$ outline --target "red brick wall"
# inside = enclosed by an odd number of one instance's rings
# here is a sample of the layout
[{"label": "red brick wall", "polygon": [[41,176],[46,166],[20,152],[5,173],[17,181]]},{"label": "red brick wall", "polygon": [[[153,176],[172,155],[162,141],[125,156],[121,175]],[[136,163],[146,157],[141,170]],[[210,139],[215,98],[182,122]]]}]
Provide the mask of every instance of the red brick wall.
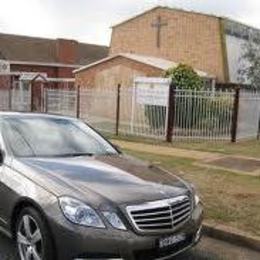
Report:
[{"label": "red brick wall", "polygon": [[75,64],[76,62],[77,54],[78,42],[73,40],[57,39],[56,42],[56,58],[58,63]]},{"label": "red brick wall", "polygon": [[[180,62],[188,64],[199,70],[205,71],[211,75],[216,76],[219,81],[225,81],[225,60],[223,54],[224,50],[222,45],[221,22],[219,18],[212,16],[199,14],[192,12],[188,12],[166,8],[158,8],[132,19],[113,28],[110,52],[111,55],[125,52],[130,53],[134,53],[164,58],[176,62]],[[169,26],[164,26],[161,31],[161,46],[159,49],[156,44],[156,29],[150,25],[156,21],[158,16],[161,16],[162,22],[167,22]]]},{"label": "red brick wall", "polygon": [[[118,83],[128,82],[126,84],[131,84],[133,80],[134,76],[140,76],[157,77],[162,75],[163,71],[157,68],[140,63],[123,57],[117,57],[107,61],[75,74],[76,84],[84,87],[96,87],[96,79],[98,76],[98,74],[105,70],[111,69],[111,74],[108,75],[107,81],[109,81],[111,77],[117,78],[117,82],[115,82],[115,88]],[[120,72],[124,70],[122,68],[129,68],[129,75],[122,73],[121,75]],[[112,68],[118,66],[119,70],[118,72],[112,72]],[[103,86],[101,87],[106,87],[106,81]],[[128,80],[124,79],[128,76]]]},{"label": "red brick wall", "polygon": [[11,83],[11,78],[10,76],[0,75],[0,89],[9,89],[9,87]]},{"label": "red brick wall", "polygon": [[39,72],[43,73],[47,73],[48,77],[53,77],[53,78],[57,77],[57,68],[55,67],[42,66],[30,65],[18,65],[12,64],[10,69],[11,69],[12,72],[35,72],[35,73]]},{"label": "red brick wall", "polygon": [[[74,76],[72,72],[76,68],[50,66],[28,65],[11,64],[11,71],[14,72],[30,72],[47,73],[48,77],[53,78],[73,78]],[[73,40],[60,39],[56,39],[56,53],[53,54],[56,56],[56,63],[67,64],[76,64],[77,62],[77,54],[78,42]]]},{"label": "red brick wall", "polygon": [[73,70],[76,68],[72,68],[62,67],[64,68],[59,67],[58,69],[57,67],[57,77],[60,78],[72,78],[74,77]]},{"label": "red brick wall", "polygon": [[74,68],[60,67],[43,66],[31,65],[11,65],[11,71],[22,72],[34,72],[47,73],[48,77],[53,78],[57,78],[61,77],[66,78],[73,78],[74,76],[72,72],[73,72]]}]

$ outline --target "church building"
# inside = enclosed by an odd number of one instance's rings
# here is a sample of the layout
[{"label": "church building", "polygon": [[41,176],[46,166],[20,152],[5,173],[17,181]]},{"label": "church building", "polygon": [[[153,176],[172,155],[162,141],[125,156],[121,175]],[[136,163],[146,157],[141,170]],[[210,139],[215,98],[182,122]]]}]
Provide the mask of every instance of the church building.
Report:
[{"label": "church building", "polygon": [[82,67],[74,71],[77,83],[83,86],[89,87],[114,86],[120,83],[124,85],[131,85],[135,77],[140,76],[157,77],[162,75],[165,70],[172,66],[176,66],[180,63],[184,63],[190,65],[204,77],[209,78],[213,78],[220,83],[239,83],[239,68],[244,45],[250,39],[251,35],[260,36],[260,30],[245,25],[226,18],[206,14],[159,6],[127,20],[112,27],[112,35],[109,55],[108,57]]}]

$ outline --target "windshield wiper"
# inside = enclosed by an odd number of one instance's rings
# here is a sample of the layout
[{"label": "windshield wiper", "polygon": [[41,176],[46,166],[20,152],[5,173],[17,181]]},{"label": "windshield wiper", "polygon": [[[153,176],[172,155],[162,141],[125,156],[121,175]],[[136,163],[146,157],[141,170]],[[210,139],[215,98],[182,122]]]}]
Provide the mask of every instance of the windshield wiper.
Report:
[{"label": "windshield wiper", "polygon": [[75,157],[86,156],[90,156],[90,157],[95,155],[93,153],[89,153],[79,152],[77,153],[68,153],[55,156],[58,157]]}]

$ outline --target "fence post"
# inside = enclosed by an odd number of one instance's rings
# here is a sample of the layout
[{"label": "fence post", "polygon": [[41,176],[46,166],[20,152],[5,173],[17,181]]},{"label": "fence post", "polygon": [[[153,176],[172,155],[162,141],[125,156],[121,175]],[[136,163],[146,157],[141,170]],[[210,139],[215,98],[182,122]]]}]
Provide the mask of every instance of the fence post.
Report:
[{"label": "fence post", "polygon": [[117,137],[119,134],[119,130],[120,114],[120,100],[121,88],[121,84],[118,84],[117,87],[117,96],[116,111],[116,132],[115,130]]},{"label": "fence post", "polygon": [[260,116],[259,114],[258,126],[257,139],[258,141],[260,138]]},{"label": "fence post", "polygon": [[45,99],[44,101],[45,95],[45,82],[42,82],[41,85],[41,95],[40,93],[41,97],[40,102],[41,102],[40,107],[41,112],[45,112],[45,103],[44,105]]},{"label": "fence post", "polygon": [[237,87],[235,90],[234,100],[233,109],[232,121],[231,136],[231,142],[235,143],[237,140],[237,135],[238,121],[239,105],[240,91],[240,87]]},{"label": "fence post", "polygon": [[48,113],[48,101],[49,103],[48,98],[48,88],[44,88],[44,112],[47,113]]},{"label": "fence post", "polygon": [[35,111],[34,110],[34,91],[33,86],[34,82],[31,82],[31,112]]},{"label": "fence post", "polygon": [[175,101],[176,93],[175,86],[173,82],[172,81],[169,87],[168,107],[167,130],[166,141],[168,142],[172,142],[173,131],[174,127],[175,107]]},{"label": "fence post", "polygon": [[8,102],[9,104],[8,103],[9,109],[10,112],[12,109],[12,95],[13,81],[13,77],[11,74],[10,79],[9,92],[9,96],[7,97],[9,97]]},{"label": "fence post", "polygon": [[77,91],[76,96],[77,94],[76,98],[77,102],[76,100],[76,117],[79,118],[80,118],[80,85],[77,86]]}]

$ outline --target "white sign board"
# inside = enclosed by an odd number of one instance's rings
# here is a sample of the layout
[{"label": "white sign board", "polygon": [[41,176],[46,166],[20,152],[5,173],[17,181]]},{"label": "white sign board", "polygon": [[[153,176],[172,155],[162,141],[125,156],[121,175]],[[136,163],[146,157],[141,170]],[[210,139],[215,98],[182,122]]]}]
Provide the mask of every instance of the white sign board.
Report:
[{"label": "white sign board", "polygon": [[141,77],[137,77],[139,78],[135,78],[135,88],[136,102],[139,104],[147,105],[164,106],[168,106],[168,100],[169,90],[170,80],[166,78],[155,78]]},{"label": "white sign board", "polygon": [[4,60],[0,60],[0,74],[9,74],[10,72],[10,63],[8,61]]}]

